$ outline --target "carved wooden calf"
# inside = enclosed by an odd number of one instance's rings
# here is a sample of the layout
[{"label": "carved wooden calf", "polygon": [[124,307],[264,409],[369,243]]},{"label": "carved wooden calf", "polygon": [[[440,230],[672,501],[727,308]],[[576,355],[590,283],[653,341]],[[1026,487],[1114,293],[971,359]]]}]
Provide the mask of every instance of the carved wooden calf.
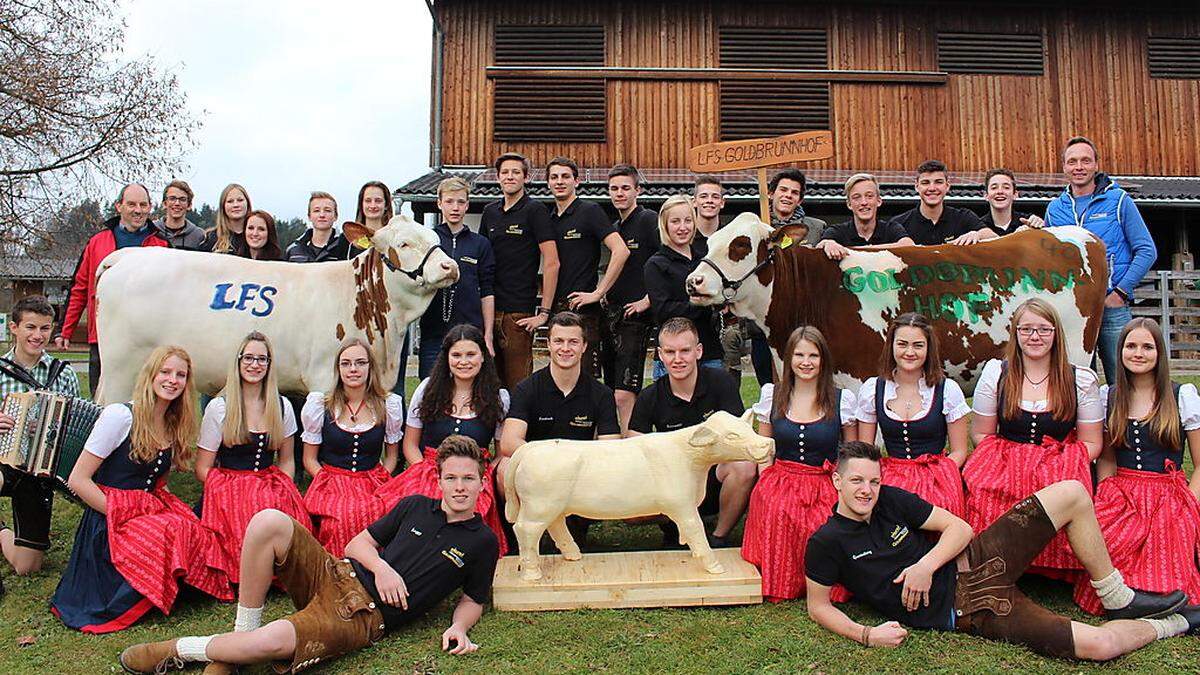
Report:
[{"label": "carved wooden calf", "polygon": [[709,546],[698,511],[705,494],[708,470],[715,464],[739,460],[765,462],[774,452],[774,441],[755,434],[750,410],[741,419],[719,410],[701,424],[671,432],[654,433],[627,439],[595,441],[546,440],[527,443],[516,450],[505,470],[506,516],[513,524],[520,551],[523,578],[530,581],[542,578],[537,549],[543,532],[548,531],[567,561],[581,559],[580,549],[567,530],[565,519],[569,514],[602,521],[665,514],[679,526],[681,543],[688,545],[710,573],[719,574],[724,571]]}]

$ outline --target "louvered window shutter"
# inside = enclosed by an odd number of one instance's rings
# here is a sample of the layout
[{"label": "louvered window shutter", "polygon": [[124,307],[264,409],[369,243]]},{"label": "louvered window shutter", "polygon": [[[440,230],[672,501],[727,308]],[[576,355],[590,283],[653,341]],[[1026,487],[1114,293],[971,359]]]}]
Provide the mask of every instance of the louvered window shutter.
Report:
[{"label": "louvered window shutter", "polygon": [[[798,131],[829,128],[831,116],[829,86],[828,82],[811,82],[722,79],[720,83],[720,134],[722,140],[781,135]],[[719,59],[721,69],[812,69],[823,70],[828,68],[828,39],[826,30],[798,28],[725,26],[719,28]]]},{"label": "louvered window shutter", "polygon": [[[497,141],[573,142],[604,142],[606,138],[607,106],[605,79],[555,78],[503,78],[494,81],[493,122],[493,138]],[[498,66],[542,66],[551,68],[565,66],[590,66],[601,67],[605,65],[605,27],[598,25],[577,26],[496,24],[494,39],[494,64]]]}]

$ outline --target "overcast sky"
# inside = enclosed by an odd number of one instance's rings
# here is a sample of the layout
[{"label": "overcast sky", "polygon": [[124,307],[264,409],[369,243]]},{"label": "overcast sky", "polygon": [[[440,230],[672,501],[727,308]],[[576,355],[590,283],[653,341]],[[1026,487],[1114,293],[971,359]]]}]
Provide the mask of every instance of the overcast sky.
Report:
[{"label": "overcast sky", "polygon": [[129,54],[148,54],[177,73],[190,106],[203,122],[185,178],[196,192],[195,204],[216,204],[222,187],[233,181],[247,186],[253,205],[284,218],[304,216],[308,193],[319,188],[337,196],[342,218],[353,219],[356,194],[363,181],[380,178],[393,189],[428,170],[431,20],[423,0],[125,0]]}]

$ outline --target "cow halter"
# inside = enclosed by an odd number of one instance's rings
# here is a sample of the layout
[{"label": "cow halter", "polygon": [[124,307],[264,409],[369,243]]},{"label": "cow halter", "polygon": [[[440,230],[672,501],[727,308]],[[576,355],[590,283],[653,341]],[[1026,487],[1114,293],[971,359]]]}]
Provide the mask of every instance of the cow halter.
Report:
[{"label": "cow halter", "polygon": [[773,262],[780,247],[772,244],[765,259],[754,266],[746,273],[736,280],[729,280],[716,264],[706,257],[701,260],[699,264],[706,264],[714,270],[721,280],[723,297],[726,302],[731,302],[736,295],[741,285],[749,278]]},{"label": "cow halter", "polygon": [[388,269],[394,272],[399,272],[406,275],[415,282],[421,275],[424,267],[435,250],[442,250],[441,245],[435,245],[430,248],[417,266],[411,270],[406,270],[392,263],[388,256],[381,254],[381,258]]}]

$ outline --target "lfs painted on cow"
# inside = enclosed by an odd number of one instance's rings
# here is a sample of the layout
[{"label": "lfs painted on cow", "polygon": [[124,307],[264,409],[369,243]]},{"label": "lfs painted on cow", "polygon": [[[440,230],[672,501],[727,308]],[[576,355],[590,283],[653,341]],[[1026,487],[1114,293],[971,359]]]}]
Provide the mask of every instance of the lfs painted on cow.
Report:
[{"label": "lfs painted on cow", "polygon": [[236,284],[230,283],[216,284],[213,299],[209,307],[214,310],[224,310],[233,309],[239,311],[249,311],[253,316],[260,317],[268,316],[274,308],[275,304],[273,297],[279,290],[273,286],[251,283],[240,283],[240,293],[229,294]]},{"label": "lfs painted on cow", "polygon": [[[1030,296],[1047,299],[1061,316],[1071,362],[1088,367],[1098,334],[1108,273],[1102,242],[1081,228],[1069,227],[1019,233],[969,246],[919,246],[883,249],[855,248],[840,262],[829,260],[822,251],[802,246],[783,247],[782,242],[791,235],[786,227],[774,230],[749,213],[742,215],[710,237],[707,259],[686,281],[690,298],[695,304],[729,304],[736,315],[754,320],[766,333],[780,368],[784,362],[779,353],[792,330],[801,325],[815,325],[829,340],[840,385],[855,386],[875,374],[888,323],[903,312],[918,311],[930,318],[938,335],[946,372],[970,393],[985,361],[1002,356],[1013,310]],[[729,280],[746,279],[734,289]]]}]

